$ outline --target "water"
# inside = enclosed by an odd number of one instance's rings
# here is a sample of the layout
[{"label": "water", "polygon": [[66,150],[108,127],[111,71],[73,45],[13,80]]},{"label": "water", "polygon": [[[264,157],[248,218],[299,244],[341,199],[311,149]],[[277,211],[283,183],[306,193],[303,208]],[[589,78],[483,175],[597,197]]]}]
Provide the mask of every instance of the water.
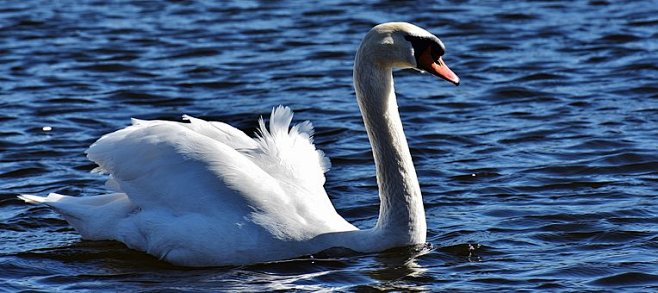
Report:
[{"label": "water", "polygon": [[[441,4],[338,0],[317,2],[189,1],[9,1],[0,6],[0,288],[7,290],[216,291],[293,289],[478,291],[658,291],[658,54],[658,1],[450,1]],[[394,20],[411,21],[439,35],[447,46],[446,61],[463,81],[458,88],[431,76],[403,70],[395,74],[400,108],[423,191],[429,231],[427,247],[344,257],[321,255],[276,263],[226,268],[188,269],[170,265],[116,243],[82,241],[66,222],[47,208],[27,205],[15,198],[15,194],[55,192],[83,196],[103,193],[103,177],[88,172],[96,166],[85,158],[83,151],[101,135],[126,126],[130,118],[179,120],[181,113],[228,122],[251,134],[260,115],[267,115],[273,106],[284,104],[296,109],[296,121],[312,120],[317,127],[316,144],[333,159],[326,187],[340,213],[361,228],[375,223],[378,205],[371,153],[351,89],[351,62],[360,39],[374,24]]]}]

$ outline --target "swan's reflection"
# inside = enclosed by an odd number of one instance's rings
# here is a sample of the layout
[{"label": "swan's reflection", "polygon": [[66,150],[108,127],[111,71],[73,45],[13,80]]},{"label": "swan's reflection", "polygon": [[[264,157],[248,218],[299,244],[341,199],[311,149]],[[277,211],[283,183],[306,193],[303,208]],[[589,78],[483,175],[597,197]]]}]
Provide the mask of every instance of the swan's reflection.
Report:
[{"label": "swan's reflection", "polygon": [[388,289],[408,291],[413,291],[418,290],[425,291],[430,289],[425,286],[417,283],[419,282],[405,282],[405,280],[412,280],[424,277],[428,269],[419,264],[416,259],[431,252],[432,250],[431,244],[429,244],[394,249],[378,254],[375,258],[379,264],[377,268],[366,272],[370,277],[382,283],[380,289]]}]

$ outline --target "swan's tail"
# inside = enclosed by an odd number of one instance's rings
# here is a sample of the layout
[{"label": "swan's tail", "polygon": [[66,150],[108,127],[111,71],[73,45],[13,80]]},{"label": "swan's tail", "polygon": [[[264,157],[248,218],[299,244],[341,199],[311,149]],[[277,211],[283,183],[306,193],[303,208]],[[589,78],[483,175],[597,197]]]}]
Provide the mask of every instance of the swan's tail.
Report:
[{"label": "swan's tail", "polygon": [[62,195],[55,193],[49,193],[47,197],[25,194],[18,195],[18,197],[27,203],[32,204],[46,204],[60,214],[71,224],[76,227],[81,217],[83,217],[89,211],[89,207],[78,204],[80,198]]},{"label": "swan's tail", "polygon": [[135,209],[135,208],[124,193],[116,193],[96,196],[86,197],[67,196],[54,193],[50,193],[47,197],[26,194],[22,194],[17,197],[28,203],[35,204],[45,204],[52,208],[58,213],[78,231],[84,239],[99,240],[114,239],[115,226],[118,220],[123,218]]},{"label": "swan's tail", "polygon": [[51,193],[46,197],[24,194],[18,195],[17,197],[27,203],[34,204],[40,204],[44,203],[47,204],[51,202],[55,202],[62,198],[64,196],[55,193]]}]

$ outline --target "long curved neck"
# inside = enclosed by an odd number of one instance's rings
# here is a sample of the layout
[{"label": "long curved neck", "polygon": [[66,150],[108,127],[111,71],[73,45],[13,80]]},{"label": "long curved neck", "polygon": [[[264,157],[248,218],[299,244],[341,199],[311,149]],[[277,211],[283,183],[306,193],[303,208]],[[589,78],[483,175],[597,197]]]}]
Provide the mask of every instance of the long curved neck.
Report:
[{"label": "long curved neck", "polygon": [[388,244],[394,246],[425,243],[426,235],[426,224],[421,192],[398,110],[393,83],[392,66],[378,62],[366,53],[368,49],[361,48],[357,54],[354,71],[354,83],[357,99],[372,148],[376,168],[380,202],[380,211],[378,221],[373,232],[394,243]]}]

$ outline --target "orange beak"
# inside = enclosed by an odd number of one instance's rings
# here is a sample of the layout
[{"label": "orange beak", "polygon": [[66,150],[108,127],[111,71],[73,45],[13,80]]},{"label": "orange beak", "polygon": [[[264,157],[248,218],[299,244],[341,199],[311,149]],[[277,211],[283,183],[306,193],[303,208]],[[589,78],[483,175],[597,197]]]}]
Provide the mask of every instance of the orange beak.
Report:
[{"label": "orange beak", "polygon": [[421,55],[419,59],[419,68],[431,73],[446,80],[451,82],[456,85],[459,85],[460,81],[459,77],[446,65],[441,56],[436,60],[432,59],[431,48],[428,47]]}]

